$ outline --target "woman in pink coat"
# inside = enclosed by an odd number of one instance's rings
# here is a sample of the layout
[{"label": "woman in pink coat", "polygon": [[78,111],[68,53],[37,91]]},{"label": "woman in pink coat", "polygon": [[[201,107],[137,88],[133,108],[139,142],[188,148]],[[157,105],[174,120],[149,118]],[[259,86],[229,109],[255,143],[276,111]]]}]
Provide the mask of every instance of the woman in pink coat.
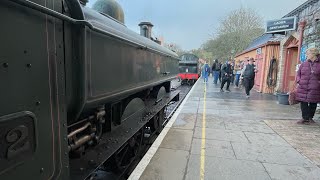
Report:
[{"label": "woman in pink coat", "polygon": [[308,123],[314,123],[313,119],[316,109],[317,105],[320,101],[320,60],[319,51],[315,48],[309,48],[306,53],[307,57],[307,61],[306,61],[301,64],[297,73],[297,83],[298,85],[296,93],[296,100],[300,102],[301,102],[302,120],[297,121],[299,124]]}]

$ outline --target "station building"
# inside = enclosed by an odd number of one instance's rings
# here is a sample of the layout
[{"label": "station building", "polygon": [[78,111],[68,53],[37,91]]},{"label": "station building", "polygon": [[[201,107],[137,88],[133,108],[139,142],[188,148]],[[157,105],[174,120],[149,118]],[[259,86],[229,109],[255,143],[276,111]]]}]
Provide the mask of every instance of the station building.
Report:
[{"label": "station building", "polygon": [[320,48],[320,0],[309,0],[304,3],[287,14],[280,19],[276,20],[268,21],[267,26],[266,33],[256,39],[242,52],[235,56],[235,61],[245,61],[249,58],[254,58],[256,66],[258,70],[255,81],[254,89],[259,92],[264,93],[288,92],[292,87],[298,66],[307,59],[305,53],[307,49],[313,47]]}]

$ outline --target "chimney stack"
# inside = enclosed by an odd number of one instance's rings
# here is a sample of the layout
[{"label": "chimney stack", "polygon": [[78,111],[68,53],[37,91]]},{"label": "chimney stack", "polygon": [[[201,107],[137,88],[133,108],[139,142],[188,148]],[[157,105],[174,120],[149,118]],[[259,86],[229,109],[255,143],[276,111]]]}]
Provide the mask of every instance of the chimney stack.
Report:
[{"label": "chimney stack", "polygon": [[151,39],[151,35],[153,24],[149,22],[142,22],[139,24],[140,28],[140,35],[141,35],[147,38]]}]

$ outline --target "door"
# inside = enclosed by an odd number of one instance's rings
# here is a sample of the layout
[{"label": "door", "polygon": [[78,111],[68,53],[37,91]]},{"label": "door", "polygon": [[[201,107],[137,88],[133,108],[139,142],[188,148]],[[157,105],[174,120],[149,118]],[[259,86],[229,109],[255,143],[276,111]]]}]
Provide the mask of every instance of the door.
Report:
[{"label": "door", "polygon": [[285,65],[284,78],[284,89],[282,89],[286,92],[288,92],[292,87],[295,79],[296,71],[295,71],[297,63],[298,50],[299,49],[295,47],[293,48],[289,48],[287,49],[287,53]]}]

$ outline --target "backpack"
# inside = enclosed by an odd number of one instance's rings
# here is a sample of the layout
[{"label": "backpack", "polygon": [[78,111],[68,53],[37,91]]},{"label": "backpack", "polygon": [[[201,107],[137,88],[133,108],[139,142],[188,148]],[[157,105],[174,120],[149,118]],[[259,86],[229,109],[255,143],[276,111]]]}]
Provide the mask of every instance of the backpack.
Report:
[{"label": "backpack", "polygon": [[210,72],[209,68],[210,67],[206,65],[205,68],[205,72]]}]

